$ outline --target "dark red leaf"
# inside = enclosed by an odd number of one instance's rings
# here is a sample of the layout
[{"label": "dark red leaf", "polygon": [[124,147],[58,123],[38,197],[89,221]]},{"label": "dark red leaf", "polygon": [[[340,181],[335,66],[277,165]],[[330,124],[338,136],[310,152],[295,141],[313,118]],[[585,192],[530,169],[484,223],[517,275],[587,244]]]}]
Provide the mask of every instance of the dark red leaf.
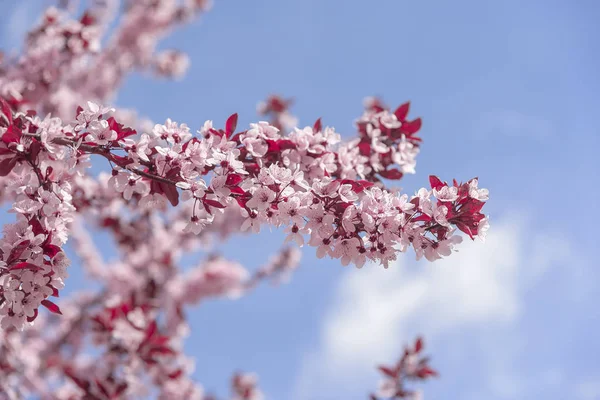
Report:
[{"label": "dark red leaf", "polygon": [[51,175],[53,171],[53,168],[50,166],[49,165],[46,169],[46,171],[45,176],[47,180]]},{"label": "dark red leaf", "polygon": [[256,163],[252,163],[254,164],[249,164],[245,165],[245,169],[253,176],[256,176],[260,171],[260,166]]},{"label": "dark red leaf", "polygon": [[321,119],[320,117],[319,119],[317,119],[313,126],[313,131],[314,133],[321,132],[322,128],[322,124]]},{"label": "dark red leaf", "polygon": [[[37,217],[33,217],[29,220],[29,224],[32,228],[32,230],[35,235],[43,234],[47,233]],[[46,239],[45,243],[47,243],[49,239]],[[48,235],[49,238],[52,235]]]},{"label": "dark red leaf", "polygon": [[17,163],[18,159],[18,157],[10,157],[12,158],[7,158],[1,161],[0,162],[0,177],[3,177],[8,175],[13,169]]},{"label": "dark red leaf", "polygon": [[441,181],[438,177],[434,175],[430,175],[429,177],[429,181],[432,189],[440,190],[442,187],[447,186],[444,182]]},{"label": "dark red leaf", "polygon": [[411,221],[415,222],[419,222],[423,221],[424,222],[428,222],[432,220],[433,219],[429,216],[425,214],[423,214],[415,218],[412,218]]},{"label": "dark red leaf", "polygon": [[151,349],[150,349],[149,353],[152,354],[157,354],[155,353],[166,355],[171,355],[175,354],[175,351],[168,347],[156,347]]},{"label": "dark red leaf", "polygon": [[233,186],[235,187],[230,187],[231,192],[234,193],[242,195],[246,193],[242,188],[238,186]]},{"label": "dark red leaf", "polygon": [[58,246],[52,244],[48,244],[43,247],[44,253],[46,255],[51,258],[52,258],[61,251],[61,248]]},{"label": "dark red leaf", "polygon": [[458,229],[465,233],[472,239],[474,238],[474,234],[477,234],[467,225],[469,224],[464,223],[461,221],[456,221],[455,224]]},{"label": "dark red leaf", "polygon": [[179,177],[181,169],[180,167],[173,167],[166,173],[165,177],[168,179],[173,180],[177,180],[178,176]]},{"label": "dark red leaf", "polygon": [[37,271],[41,269],[40,267],[34,264],[25,262],[21,262],[10,267],[9,270],[13,271],[16,270],[29,269],[33,271]]},{"label": "dark red leaf", "polygon": [[462,215],[464,213],[472,214],[479,213],[484,205],[485,205],[485,202],[476,199],[470,198],[469,201],[464,204],[463,205],[460,210]]},{"label": "dark red leaf", "polygon": [[54,313],[62,315],[62,313],[57,305],[49,300],[45,299],[46,300],[42,300],[41,304],[45,306],[47,309],[53,313]]},{"label": "dark red leaf", "polygon": [[419,336],[416,340],[415,345],[415,353],[416,353],[420,352],[423,348],[423,339],[420,337]]},{"label": "dark red leaf", "polygon": [[25,249],[30,245],[30,240],[26,240],[20,243],[12,249],[7,260],[6,261],[7,264],[10,264],[19,258],[22,254]]},{"label": "dark red leaf", "polygon": [[32,160],[36,160],[39,153],[41,149],[41,144],[38,140],[34,139],[33,138],[29,148],[30,150],[31,158]]},{"label": "dark red leaf", "polygon": [[225,208],[226,206],[222,204],[215,200],[207,199],[203,199],[203,203],[206,205],[204,206],[208,205],[217,208]]},{"label": "dark red leaf", "polygon": [[110,117],[107,121],[111,130],[115,131],[117,134],[117,140],[121,140],[127,137],[137,134],[137,133],[134,129],[128,128],[123,125],[118,123],[114,118],[115,117]]},{"label": "dark red leaf", "polygon": [[183,374],[183,370],[182,369],[178,369],[172,373],[168,374],[168,377],[171,379],[176,380],[178,378]]},{"label": "dark red leaf", "polygon": [[356,181],[364,188],[362,189],[367,189],[375,185],[373,184],[375,183],[365,180],[359,180],[361,181]]},{"label": "dark red leaf", "polygon": [[80,20],[80,22],[83,26],[87,26],[92,25],[94,24],[96,20],[94,16],[89,12],[86,11],[83,15]]},{"label": "dark red leaf", "polygon": [[249,199],[243,198],[236,198],[236,200],[238,204],[241,208],[245,208],[247,203]]},{"label": "dark red leaf", "polygon": [[34,315],[30,317],[27,317],[27,321],[30,322],[34,321],[37,317],[39,313],[38,314],[38,309],[36,309],[38,308],[34,309]]},{"label": "dark red leaf", "polygon": [[276,141],[272,140],[266,140],[267,143],[269,147],[268,148],[268,152],[279,152],[280,150],[279,146]]},{"label": "dark red leaf", "polygon": [[411,135],[419,131],[422,125],[422,121],[421,118],[417,118],[416,120],[404,122],[400,128],[402,132],[408,135]]},{"label": "dark red leaf", "polygon": [[188,146],[194,143],[195,142],[199,142],[199,140],[195,137],[190,140],[184,143],[182,147],[183,152],[185,152]]},{"label": "dark red leaf", "polygon": [[417,371],[417,376],[420,378],[426,378],[432,376],[438,376],[438,373],[434,370],[426,366]]},{"label": "dark red leaf", "polygon": [[82,389],[87,392],[89,389],[90,385],[89,381],[81,379],[75,375],[73,371],[69,368],[66,368],[64,372],[74,383]]},{"label": "dark red leaf", "polygon": [[397,108],[394,112],[394,113],[398,120],[402,122],[405,121],[409,111],[410,106],[410,102],[406,102]]},{"label": "dark red leaf", "polygon": [[116,388],[114,395],[118,397],[118,396],[122,395],[124,391],[128,388],[128,384],[126,382],[121,384]]},{"label": "dark red leaf", "polygon": [[102,393],[106,398],[110,398],[110,395],[108,391],[101,382],[97,379],[95,379],[96,386],[99,388]]},{"label": "dark red leaf", "polygon": [[233,114],[227,119],[225,129],[226,135],[228,139],[234,132],[237,126],[238,118],[238,114],[236,113],[234,114]]},{"label": "dark red leaf", "polygon": [[365,156],[369,156],[371,152],[371,145],[368,143],[359,143],[358,146],[360,153]]},{"label": "dark red leaf", "polygon": [[400,170],[396,169],[391,169],[389,170],[379,171],[378,173],[383,177],[387,179],[393,180],[397,180],[402,178],[403,174]]},{"label": "dark red leaf", "polygon": [[280,150],[295,149],[296,147],[296,145],[291,140],[283,139],[282,140],[278,140],[276,143]]},{"label": "dark red leaf", "polygon": [[155,320],[153,320],[148,326],[146,332],[146,337],[148,338],[152,338],[155,334],[156,333],[158,328],[157,324]]},{"label": "dark red leaf", "polygon": [[152,345],[158,347],[163,346],[169,342],[170,338],[169,336],[160,335],[158,336],[155,335],[153,339],[151,341]]},{"label": "dark red leaf", "polygon": [[161,187],[162,191],[172,205],[172,206],[176,206],[178,205],[179,193],[176,188],[176,187],[170,184],[159,182],[159,186]]},{"label": "dark red leaf", "polygon": [[5,143],[7,144],[20,142],[20,141],[22,134],[21,130],[19,129],[13,124],[14,125],[9,125],[7,129],[2,136],[1,140]]},{"label": "dark red leaf", "polygon": [[236,174],[229,174],[227,177],[226,181],[226,185],[229,186],[237,186],[243,179],[240,175]]},{"label": "dark red leaf", "polygon": [[113,154],[111,158],[113,162],[114,162],[119,166],[123,168],[124,168],[131,162],[130,158],[125,156],[121,156],[115,155]]},{"label": "dark red leaf", "polygon": [[395,379],[397,376],[397,371],[395,371],[395,370],[385,366],[379,366],[378,369],[381,372],[385,375],[391,378]]},{"label": "dark red leaf", "polygon": [[5,116],[10,126],[13,122],[12,115],[12,111],[10,106],[3,97],[0,96],[0,109]]},{"label": "dark red leaf", "polygon": [[350,179],[343,179],[341,180],[337,180],[342,184],[348,184],[352,186],[352,190],[356,193],[360,193],[366,189],[373,186],[375,184],[374,183],[364,180],[355,181]]}]

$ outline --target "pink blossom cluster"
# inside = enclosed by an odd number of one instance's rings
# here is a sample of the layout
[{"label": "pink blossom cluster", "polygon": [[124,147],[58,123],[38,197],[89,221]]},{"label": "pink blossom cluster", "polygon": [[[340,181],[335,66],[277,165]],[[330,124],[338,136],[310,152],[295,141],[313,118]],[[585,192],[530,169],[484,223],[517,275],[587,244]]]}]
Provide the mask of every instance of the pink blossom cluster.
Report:
[{"label": "pink blossom cluster", "polygon": [[[286,136],[267,122],[250,123],[250,129],[236,133],[237,114],[229,118],[224,129],[215,129],[210,120],[194,135],[187,126],[169,120],[140,135],[134,130],[119,124],[110,114],[115,110],[89,102],[78,110],[76,118],[70,125],[63,125],[58,118],[39,119],[32,111],[28,114],[15,113],[3,102],[5,127],[1,137],[4,149],[3,175],[9,175],[17,166],[17,173],[25,175],[25,182],[19,181],[17,191],[31,191],[16,199],[14,209],[28,216],[28,228],[37,235],[33,221],[40,220],[56,231],[55,236],[65,241],[72,195],[69,180],[75,175],[84,175],[88,157],[92,154],[104,157],[114,166],[107,185],[127,202],[134,201],[142,210],[163,197],[176,207],[181,200],[192,204],[184,232],[199,235],[225,208],[238,210],[243,219],[240,229],[258,233],[263,225],[286,226],[287,240],[316,247],[318,257],[340,258],[342,265],[353,263],[360,267],[368,260],[379,262],[386,266],[396,258],[397,252],[413,248],[418,258],[424,256],[431,261],[450,255],[454,246],[463,239],[455,233],[455,227],[472,237],[485,234],[487,220],[480,211],[488,197],[487,190],[478,188],[478,179],[449,185],[435,177],[430,178],[431,189],[422,188],[412,197],[376,186],[367,177],[378,182],[377,174],[390,172],[389,165],[397,165],[389,154],[403,154],[406,135],[398,134],[408,106],[400,106],[395,113],[367,111],[358,123],[362,144],[365,139],[370,156],[359,156],[360,144],[341,144],[341,136],[318,121],[312,127],[296,128]],[[42,268],[40,260],[16,257],[11,263],[22,260],[33,268]],[[385,138],[381,138],[385,123],[397,127],[386,131]],[[35,175],[39,185],[28,186]]]},{"label": "pink blossom cluster", "polygon": [[378,392],[370,396],[371,400],[397,400],[401,399],[412,400],[423,400],[422,391],[414,391],[407,388],[408,381],[423,381],[433,377],[437,377],[438,373],[429,366],[429,358],[422,355],[422,351],[424,347],[424,342],[422,338],[418,337],[415,341],[414,346],[407,346],[404,350],[403,355],[395,365],[389,366],[382,365],[377,368],[383,375]]},{"label": "pink blossom cluster", "polygon": [[[490,194],[478,186],[478,179],[447,183],[432,175],[429,185],[410,196],[386,185],[414,171],[420,147],[420,118],[408,119],[409,102],[392,111],[376,98],[367,99],[363,115],[356,121],[357,137],[343,142],[340,134],[320,121],[301,128],[290,111],[291,101],[273,95],[258,107],[259,114],[270,121],[258,121],[238,131],[236,114],[231,115],[220,129],[210,120],[197,130],[169,119],[160,125],[141,121],[132,112],[107,106],[126,76],[133,71],[149,71],[169,79],[182,75],[188,66],[187,56],[177,50],[156,51],[157,44],[170,30],[209,9],[208,0],[94,0],[76,17],[77,2],[61,1],[62,8],[49,8],[29,34],[21,55],[0,57],[0,202],[12,204],[13,222],[5,225],[0,242],[0,398],[18,399],[28,395],[48,399],[120,399],[153,396],[162,399],[211,399],[191,377],[195,365],[181,350],[190,330],[185,317],[190,308],[217,297],[236,298],[250,292],[265,280],[287,281],[300,262],[298,247],[284,247],[253,271],[217,252],[217,244],[241,233],[256,233],[267,227],[283,228],[286,243],[314,247],[318,258],[328,257],[359,267],[370,261],[387,267],[400,253],[410,250],[431,261],[450,255],[463,236],[484,238],[489,225],[482,209]],[[59,301],[72,258],[100,287]],[[263,398],[253,374],[236,374],[232,380],[232,400],[258,400]],[[412,363],[423,344],[419,341],[393,377],[398,398],[400,380],[420,375]],[[111,260],[96,247],[89,230],[101,230],[112,238],[115,250]],[[110,168],[96,176],[90,173],[91,156],[104,158]],[[197,262],[189,268],[181,268],[184,255],[194,255]],[[67,256],[67,239],[74,250]],[[51,314],[39,311],[43,305]]]},{"label": "pink blossom cluster", "polygon": [[[64,287],[64,280],[68,275],[66,269],[70,262],[61,248],[67,242],[68,232],[67,226],[72,219],[72,215],[75,209],[72,203],[72,187],[66,174],[70,164],[66,157],[68,149],[53,152],[56,156],[51,160],[44,148],[44,141],[21,140],[21,129],[30,123],[25,115],[13,115],[7,103],[2,100],[2,116],[0,122],[0,154],[5,156],[0,163],[0,176],[14,175],[5,188],[15,195],[12,211],[17,214],[16,222],[5,226],[0,243],[0,312],[2,329],[14,326],[21,328],[27,321],[31,322],[38,316],[38,309],[42,304],[54,312],[60,312],[57,306],[47,298],[58,295],[58,291]],[[61,128],[60,122],[52,119],[42,120],[31,118],[49,133]]]},{"label": "pink blossom cluster", "polygon": [[[49,7],[39,22],[29,33],[22,53],[17,57],[0,57],[0,93],[10,104],[25,110],[33,107],[44,115],[49,113],[62,118],[71,118],[73,110],[79,105],[91,100],[103,102],[111,100],[127,75],[134,71],[148,71],[163,77],[179,77],[184,74],[189,63],[187,56],[182,52],[172,49],[157,51],[156,46],[175,27],[193,20],[211,8],[211,0],[131,0],[92,0],[80,17],[74,17],[72,11],[78,8],[78,1],[61,1],[63,8]],[[114,29],[111,24],[119,15],[119,23]]]},{"label": "pink blossom cluster", "polygon": [[[212,258],[184,275],[175,269],[176,251],[199,244],[190,238],[201,237],[213,223],[232,214],[239,215],[239,229],[258,232],[262,225],[286,226],[287,240],[316,247],[318,257],[328,256],[361,266],[368,260],[389,264],[398,252],[413,248],[417,256],[433,260],[449,255],[461,236],[454,235],[456,227],[472,237],[485,235],[486,219],[480,211],[488,195],[486,190],[478,188],[477,179],[451,185],[431,176],[431,189],[421,189],[411,198],[370,182],[359,172],[373,167],[373,157],[365,157],[361,169],[356,162],[349,167],[333,146],[340,145],[340,136],[331,128],[322,128],[321,123],[283,135],[267,122],[252,123],[249,130],[236,133],[236,114],[227,119],[224,129],[216,129],[208,120],[195,136],[186,125],[168,121],[141,135],[117,122],[112,109],[89,102],[77,110],[76,117],[69,125],[57,118],[40,119],[33,111],[26,114],[12,110],[6,101],[2,101],[2,174],[16,182],[13,209],[23,217],[4,231],[18,230],[25,232],[2,237],[3,281],[2,293],[3,327],[20,329],[37,318],[39,305],[61,312],[47,297],[56,296],[63,285],[67,261],[62,249],[74,211],[95,213],[102,226],[112,231],[123,252],[123,262],[110,269],[97,266],[92,272],[112,286],[96,312],[88,321],[95,345],[110,349],[104,356],[119,359],[81,367],[96,380],[84,379],[70,367],[59,367],[70,382],[68,393],[98,396],[140,395],[141,380],[157,376],[153,383],[169,398],[174,390],[185,398],[200,398],[201,389],[184,380],[183,356],[177,350],[186,332],[184,306],[218,295],[240,295],[258,280],[295,267],[297,256],[287,250],[252,277],[240,264]],[[106,158],[113,166],[112,173],[93,181],[85,174],[91,154]],[[169,226],[150,210],[167,209],[167,200],[173,207],[183,201],[185,211],[173,214]],[[130,380],[117,380],[108,373],[116,368],[135,369]],[[370,115],[375,127],[381,118],[395,113],[379,112]],[[79,247],[84,259],[92,259],[89,243]],[[96,366],[109,364],[111,368],[98,370]],[[178,243],[164,241],[165,237],[175,238]],[[132,216],[121,216],[126,207]],[[367,117],[363,116],[358,125],[363,126]],[[161,229],[170,232],[160,236]]]},{"label": "pink blossom cluster", "polygon": [[290,108],[293,103],[293,99],[285,99],[277,95],[271,95],[264,101],[259,103],[257,107],[257,111],[260,116],[264,116],[268,118],[270,122],[270,124],[281,131],[290,130],[297,126],[298,122],[297,118],[290,112]]},{"label": "pink blossom cluster", "polygon": [[[250,373],[242,373],[238,372],[233,375],[230,386],[231,388],[231,393],[230,400],[264,400],[264,396],[262,392],[258,387],[258,378],[256,374]],[[221,398],[211,394],[205,396],[203,400],[217,400]]]}]

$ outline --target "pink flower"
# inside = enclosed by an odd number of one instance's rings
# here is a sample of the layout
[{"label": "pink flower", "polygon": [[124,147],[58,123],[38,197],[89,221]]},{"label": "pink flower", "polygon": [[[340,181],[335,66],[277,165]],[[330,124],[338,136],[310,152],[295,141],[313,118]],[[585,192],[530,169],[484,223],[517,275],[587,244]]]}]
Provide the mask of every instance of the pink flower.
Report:
[{"label": "pink flower", "polygon": [[478,186],[478,179],[472,179],[469,183],[469,196],[477,200],[484,201],[490,200],[489,199],[489,193],[488,189],[479,189]]},{"label": "pink flower", "polygon": [[183,230],[184,233],[191,233],[195,235],[197,235],[201,233],[210,222],[210,219],[202,219],[197,216],[193,215],[190,219],[188,223]]},{"label": "pink flower", "polygon": [[295,196],[287,199],[288,200],[280,203],[279,202],[280,220],[286,224],[290,223],[299,225],[303,225],[304,221],[302,214],[303,208],[300,203],[301,203],[300,197]]},{"label": "pink flower", "polygon": [[433,191],[434,196],[440,201],[445,202],[453,202],[457,200],[458,198],[458,187],[454,187],[444,186],[439,190],[438,190],[434,188]]},{"label": "pink flower", "polygon": [[295,241],[298,246],[301,247],[304,245],[304,239],[300,232],[300,228],[296,225],[295,224],[293,225],[288,227],[283,231],[288,234],[285,240],[286,243],[290,241]]},{"label": "pink flower", "polygon": [[342,265],[346,266],[347,265],[355,260],[359,255],[359,250],[360,244],[359,240],[355,237],[352,238],[339,240],[335,243],[331,255],[336,258],[340,258]]},{"label": "pink flower", "polygon": [[104,120],[98,121],[93,121],[89,123],[88,130],[89,135],[87,140],[90,140],[99,145],[105,145],[117,139],[117,133],[109,127],[108,121]]},{"label": "pink flower", "polygon": [[267,187],[263,186],[257,189],[253,194],[251,199],[246,203],[247,207],[252,208],[258,209],[260,211],[264,211],[269,208],[271,204],[274,200],[277,195],[271,190]]},{"label": "pink flower", "polygon": [[149,193],[150,189],[149,185],[140,178],[140,177],[133,174],[124,172],[123,171],[118,173],[115,178],[114,182],[114,186],[117,192],[123,193],[123,197],[127,200],[130,200],[135,192],[143,197]]},{"label": "pink flower", "polygon": [[88,123],[93,121],[97,121],[100,116],[105,115],[111,112],[115,112],[113,108],[103,107],[95,103],[88,101],[81,109],[76,117],[76,121],[78,124],[75,128],[76,131],[78,131],[86,128]]},{"label": "pink flower", "polygon": [[240,228],[241,231],[246,231],[250,229],[255,233],[260,233],[260,228],[261,222],[257,213],[253,212],[249,213],[244,209],[241,210],[242,215],[245,219]]}]

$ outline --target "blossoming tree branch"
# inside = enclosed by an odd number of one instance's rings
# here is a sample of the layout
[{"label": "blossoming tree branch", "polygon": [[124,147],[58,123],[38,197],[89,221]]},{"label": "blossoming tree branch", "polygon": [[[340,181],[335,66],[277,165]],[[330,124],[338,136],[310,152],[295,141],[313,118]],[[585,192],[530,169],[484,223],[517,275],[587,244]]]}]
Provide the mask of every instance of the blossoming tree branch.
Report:
[{"label": "blossoming tree branch", "polygon": [[[463,237],[483,239],[489,224],[481,210],[489,196],[475,178],[461,182],[430,176],[428,185],[410,196],[387,186],[414,171],[419,150],[421,119],[409,116],[409,102],[391,109],[377,99],[367,99],[364,112],[356,121],[357,134],[348,141],[320,120],[301,128],[289,111],[291,102],[273,95],[258,107],[263,120],[240,128],[234,113],[225,121],[207,121],[198,130],[168,119],[164,124],[151,124],[131,111],[107,106],[129,73],[143,70],[166,78],[183,75],[188,63],[185,54],[174,50],[156,52],[156,44],[175,27],[194,20],[210,8],[207,0],[146,0],[126,1],[96,0],[81,13],[75,2],[63,1],[48,10],[28,34],[21,55],[0,55],[0,201],[9,204],[15,221],[4,226],[0,244],[0,395],[13,400],[33,395],[43,399],[126,399],[155,395],[162,399],[216,399],[191,378],[192,364],[181,349],[188,332],[186,317],[189,307],[218,296],[243,296],[265,280],[284,280],[299,263],[298,245],[312,247],[319,258],[329,257],[360,268],[369,261],[386,267],[404,251],[431,261],[450,256]],[[216,240],[223,241],[240,232],[258,233],[264,227],[285,227],[285,241],[296,243],[272,255],[259,270],[251,272],[238,263],[210,253]],[[373,399],[416,399],[419,393],[407,388],[407,382],[437,375],[422,354],[422,338],[407,348],[396,365],[379,367],[384,379]],[[79,258],[78,266],[99,283],[97,292],[81,292],[67,299],[59,297],[67,281],[72,256]],[[235,374],[231,382],[231,399],[261,399],[254,375]],[[110,233],[116,243],[119,261],[105,264],[92,239],[90,228]],[[182,255],[200,251],[210,254],[185,272],[179,266]],[[90,173],[90,158],[104,159],[106,170],[97,177]],[[66,255],[67,240],[74,254]]]}]

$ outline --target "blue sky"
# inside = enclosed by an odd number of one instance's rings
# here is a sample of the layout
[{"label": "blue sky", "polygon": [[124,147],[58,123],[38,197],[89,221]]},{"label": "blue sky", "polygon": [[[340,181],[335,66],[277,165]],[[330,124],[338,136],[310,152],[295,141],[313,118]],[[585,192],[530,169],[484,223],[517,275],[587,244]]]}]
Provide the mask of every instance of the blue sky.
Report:
[{"label": "blue sky", "polygon": [[[380,95],[392,106],[411,99],[413,113],[424,118],[424,143],[415,174],[401,182],[409,193],[426,184],[429,173],[464,180],[479,175],[481,185],[492,192],[486,211],[491,214],[492,228],[488,242],[469,244],[446,262],[415,262],[410,253],[389,270],[342,268],[337,262],[316,259],[311,249],[304,249],[301,268],[288,285],[273,288],[267,285],[239,301],[211,301],[190,312],[193,333],[185,347],[197,360],[195,377],[208,389],[223,392],[233,369],[257,372],[268,399],[361,400],[377,383],[374,364],[394,361],[404,343],[423,332],[441,378],[424,386],[426,399],[500,399],[600,400],[600,345],[597,341],[600,295],[596,256],[598,216],[596,209],[600,168],[594,159],[600,145],[597,117],[600,106],[598,2],[592,1],[444,1],[414,2],[403,0],[356,1],[310,0],[216,0],[213,10],[199,22],[177,31],[160,45],[188,51],[193,65],[184,80],[175,83],[134,76],[127,81],[116,102],[118,106],[133,107],[157,122],[169,117],[197,128],[207,119],[223,122],[230,113],[239,112],[241,126],[255,120],[255,103],[274,92],[297,99],[293,111],[307,126],[319,117],[349,138],[364,96]],[[281,233],[267,233],[222,245],[223,252],[254,269],[284,241]],[[12,48],[23,24],[41,2],[6,2],[11,11],[0,16],[0,47]],[[75,273],[67,284],[76,287],[81,277]]]}]

